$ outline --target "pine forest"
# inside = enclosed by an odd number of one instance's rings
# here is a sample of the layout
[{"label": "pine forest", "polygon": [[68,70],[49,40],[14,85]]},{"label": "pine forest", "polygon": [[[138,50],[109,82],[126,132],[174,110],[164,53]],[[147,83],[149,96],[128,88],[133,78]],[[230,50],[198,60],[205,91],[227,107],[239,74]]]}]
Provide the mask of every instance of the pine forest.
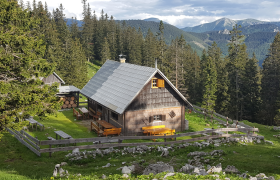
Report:
[{"label": "pine forest", "polygon": [[192,103],[206,109],[210,112],[213,111],[237,120],[247,120],[263,124],[272,125],[280,121],[280,33],[276,35],[273,42],[270,46],[269,53],[263,63],[262,69],[258,64],[258,60],[254,53],[253,57],[249,57],[246,46],[243,41],[243,37],[241,34],[241,26],[234,26],[229,35],[230,39],[227,45],[227,56],[224,56],[221,50],[214,41],[211,46],[204,50],[201,57],[191,47],[185,39],[183,35],[172,40],[168,46],[165,42],[164,35],[164,25],[162,21],[159,23],[158,32],[154,35],[150,29],[144,37],[140,28],[136,29],[127,25],[123,22],[115,21],[113,16],[108,14],[102,10],[101,15],[98,17],[93,9],[89,5],[86,0],[82,1],[81,6],[83,6],[83,23],[80,28],[73,18],[70,27],[66,24],[63,5],[62,4],[53,11],[49,11],[46,3],[33,1],[25,4],[21,1],[18,2],[20,8],[34,19],[36,27],[29,27],[36,30],[31,34],[35,37],[40,39],[40,43],[44,45],[46,49],[41,49],[42,58],[51,64],[57,74],[65,80],[66,84],[75,86],[81,89],[87,82],[87,71],[86,62],[103,64],[108,59],[118,61],[120,54],[126,55],[126,62],[144,66],[155,67],[155,59],[157,62],[157,66],[186,98]]}]

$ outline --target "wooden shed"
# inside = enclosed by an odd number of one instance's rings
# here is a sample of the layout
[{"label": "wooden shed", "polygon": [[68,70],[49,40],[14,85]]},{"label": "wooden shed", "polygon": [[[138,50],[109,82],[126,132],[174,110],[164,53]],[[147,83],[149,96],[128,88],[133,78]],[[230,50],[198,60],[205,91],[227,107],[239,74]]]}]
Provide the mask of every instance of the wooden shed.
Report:
[{"label": "wooden shed", "polygon": [[160,125],[165,125],[165,127],[182,131],[185,129],[185,107],[192,108],[192,104],[188,102],[186,98],[181,94],[159,69],[126,63],[122,63],[115,61],[107,60],[104,64],[80,92],[88,98],[88,106],[97,111],[102,112],[101,120],[105,120],[117,127],[122,128],[122,134],[127,135],[142,135],[142,127]]},{"label": "wooden shed", "polygon": [[51,85],[56,82],[60,83],[59,84],[60,87],[62,85],[60,84],[65,84],[65,83],[54,71],[52,74],[45,78],[46,77],[42,78],[42,80],[44,83],[45,84]]}]

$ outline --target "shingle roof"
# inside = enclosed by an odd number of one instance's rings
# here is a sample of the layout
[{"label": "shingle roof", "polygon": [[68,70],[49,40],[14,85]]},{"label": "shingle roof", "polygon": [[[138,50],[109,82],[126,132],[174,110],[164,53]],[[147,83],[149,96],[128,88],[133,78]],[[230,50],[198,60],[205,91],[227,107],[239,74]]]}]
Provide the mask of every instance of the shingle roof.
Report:
[{"label": "shingle roof", "polygon": [[74,92],[78,92],[81,90],[76,87],[72,85],[69,86],[62,86],[58,87],[59,91],[59,93],[65,93]]},{"label": "shingle roof", "polygon": [[149,67],[142,66],[126,63],[120,63],[115,61],[107,60],[103,65],[88,83],[84,87],[80,92],[84,95],[92,99],[118,113],[122,114],[135,97],[136,97],[144,86],[157,72],[161,74],[164,78],[175,90],[186,102],[190,104],[180,93],[164,75],[158,69]]}]

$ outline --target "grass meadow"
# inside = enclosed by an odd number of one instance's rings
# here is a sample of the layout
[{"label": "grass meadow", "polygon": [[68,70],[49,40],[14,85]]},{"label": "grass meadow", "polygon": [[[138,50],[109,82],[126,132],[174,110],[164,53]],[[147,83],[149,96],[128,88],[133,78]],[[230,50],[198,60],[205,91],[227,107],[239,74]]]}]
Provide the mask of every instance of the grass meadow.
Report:
[{"label": "grass meadow", "polygon": [[[142,170],[151,163],[155,163],[159,161],[167,162],[173,166],[175,171],[179,170],[182,166],[188,163],[187,153],[194,151],[211,151],[215,149],[221,149],[225,151],[222,161],[214,158],[210,160],[210,165],[215,165],[221,162],[224,169],[227,165],[233,165],[242,173],[246,172],[253,176],[259,173],[264,173],[268,176],[272,175],[279,179],[280,177],[280,140],[272,136],[276,134],[280,134],[270,127],[246,121],[243,122],[246,124],[259,128],[260,132],[257,134],[265,136],[265,139],[272,141],[275,145],[271,145],[267,143],[242,145],[238,144],[229,145],[223,145],[219,147],[210,146],[206,148],[201,149],[191,146],[186,148],[176,149],[173,153],[172,150],[167,158],[160,157],[161,152],[154,151],[140,155],[136,154],[122,156],[120,153],[105,155],[104,157],[98,156],[94,159],[90,158],[74,162],[68,161],[64,156],[72,151],[64,152],[57,152],[53,153],[51,159],[47,153],[41,154],[41,157],[39,157],[18,141],[18,140],[8,133],[5,133],[0,143],[0,179],[23,179],[53,179],[52,174],[55,165],[63,161],[69,164],[62,168],[68,170],[71,175],[81,173],[80,179],[100,179],[103,173],[110,179],[121,179],[121,170],[115,170],[123,166],[121,162],[127,162],[126,165],[130,165],[133,163],[142,162],[139,170]],[[47,140],[48,136],[56,137],[54,131],[61,130],[76,138],[96,137],[96,133],[88,131],[88,128],[80,124],[80,120],[77,120],[73,117],[72,110],[59,112],[55,115],[50,115],[43,121],[37,120],[45,125],[45,131],[39,131],[31,130],[27,133],[41,140]],[[186,119],[189,120],[189,130],[183,132],[200,131],[207,127],[219,128],[219,124],[215,122],[211,123],[208,117],[205,121],[203,116],[196,113],[186,114]],[[193,175],[177,175],[172,179],[215,179],[211,176],[201,176],[197,177]],[[154,176],[140,176],[140,171],[131,175],[130,179],[145,179],[162,178],[165,173]],[[220,173],[220,179],[227,177],[231,179],[242,179],[234,175],[230,175],[224,176]],[[150,140],[130,140],[124,142],[153,142]],[[101,168],[110,162],[112,166],[108,168]],[[193,137],[182,137],[178,139],[187,139]],[[75,179],[74,176],[70,176],[69,179]],[[163,141],[162,138],[157,141]]]}]

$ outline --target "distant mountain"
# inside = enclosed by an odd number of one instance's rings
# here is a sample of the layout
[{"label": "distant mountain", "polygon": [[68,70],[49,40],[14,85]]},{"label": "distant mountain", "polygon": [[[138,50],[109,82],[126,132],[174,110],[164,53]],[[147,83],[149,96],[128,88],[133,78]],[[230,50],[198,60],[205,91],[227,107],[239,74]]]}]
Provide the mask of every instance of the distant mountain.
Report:
[{"label": "distant mountain", "polygon": [[[158,22],[158,24],[161,20],[157,18],[150,18],[146,19],[142,19],[145,21],[149,21]],[[170,24],[167,22],[163,21],[164,24]]]},{"label": "distant mountain", "polygon": [[77,22],[78,27],[81,27],[83,23],[83,21],[82,20],[78,20],[72,19],[74,20],[70,19],[65,19],[67,26],[70,26],[73,22]]},{"label": "distant mountain", "polygon": [[227,18],[223,18],[210,23],[207,23],[203,24],[193,27],[186,27],[181,29],[188,32],[193,32],[200,33],[210,31],[218,31],[226,29],[231,30],[234,25],[237,24],[242,26],[243,27],[252,25],[265,24],[271,24],[280,25],[280,22],[271,22],[261,21],[253,19],[237,20],[232,20]]}]

